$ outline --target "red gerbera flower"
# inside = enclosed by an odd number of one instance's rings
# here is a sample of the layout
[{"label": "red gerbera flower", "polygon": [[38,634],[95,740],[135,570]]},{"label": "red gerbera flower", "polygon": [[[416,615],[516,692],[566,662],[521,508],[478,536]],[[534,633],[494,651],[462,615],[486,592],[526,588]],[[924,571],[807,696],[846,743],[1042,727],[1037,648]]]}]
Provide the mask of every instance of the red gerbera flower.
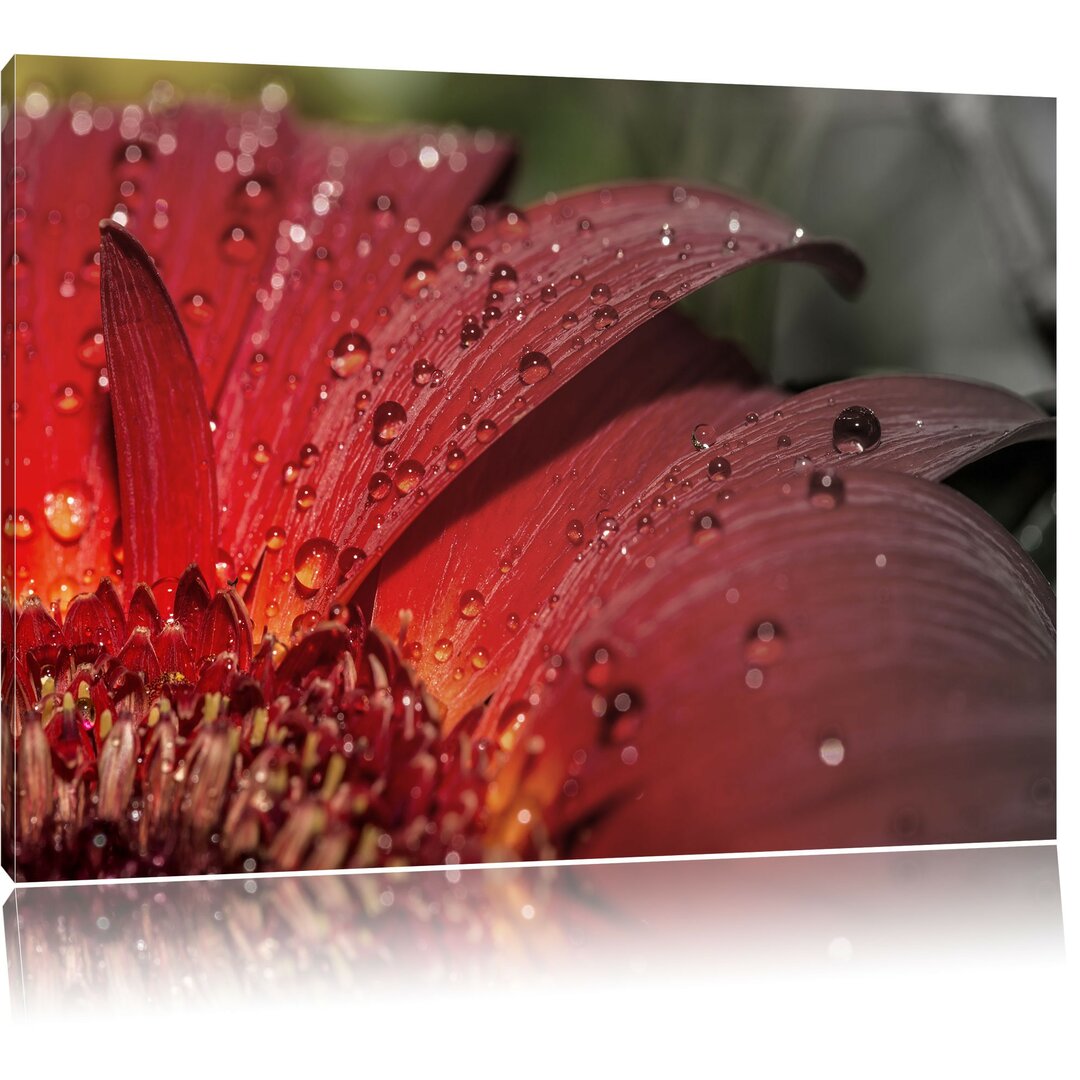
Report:
[{"label": "red gerbera flower", "polygon": [[1033,405],[992,387],[917,376],[852,380],[791,397],[759,383],[735,347],[706,341],[667,307],[704,283],[763,258],[813,261],[844,291],[856,289],[862,269],[854,255],[731,193],[676,184],[619,185],[550,199],[525,210],[482,200],[505,173],[510,151],[501,139],[455,131],[365,134],[295,127],[276,104],[246,111],[152,107],[14,114],[4,133],[16,165],[4,177],[6,268],[16,318],[4,321],[5,469],[16,469],[4,515],[6,753],[18,764],[5,796],[19,877],[305,868],[1041,837],[1052,834],[1054,596],[1020,548],[974,504],[932,482],[1004,444],[1050,435],[1052,423]]}]

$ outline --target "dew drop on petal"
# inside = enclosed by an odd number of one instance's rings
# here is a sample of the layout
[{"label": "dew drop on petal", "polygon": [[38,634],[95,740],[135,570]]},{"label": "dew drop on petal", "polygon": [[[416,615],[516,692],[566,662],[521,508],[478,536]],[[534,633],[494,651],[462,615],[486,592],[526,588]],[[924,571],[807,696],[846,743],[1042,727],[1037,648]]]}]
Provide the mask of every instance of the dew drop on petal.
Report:
[{"label": "dew drop on petal", "polygon": [[783,655],[785,644],[783,632],[775,621],[763,621],[752,627],[747,636],[744,651],[745,658],[748,664],[758,666],[774,663]]},{"label": "dew drop on petal", "polygon": [[272,551],[280,550],[285,545],[285,534],[283,529],[279,526],[272,526],[267,531],[265,535],[265,540],[267,548]]},{"label": "dew drop on petal", "polygon": [[375,410],[373,418],[373,435],[376,442],[380,445],[384,445],[392,441],[400,435],[407,421],[407,413],[403,406],[395,401],[389,401],[381,404]]},{"label": "dew drop on petal", "polygon": [[82,393],[74,384],[64,384],[57,391],[54,397],[54,405],[58,412],[65,415],[72,415],[80,411],[84,403]]},{"label": "dew drop on petal", "polygon": [[545,355],[539,352],[533,351],[524,355],[519,362],[519,374],[521,381],[527,385],[533,385],[545,379],[551,373],[552,367],[551,363]]},{"label": "dew drop on petal", "polygon": [[93,513],[93,497],[89,489],[84,483],[77,481],[69,481],[46,492],[44,499],[44,514],[46,525],[50,533],[59,541],[69,543],[79,540],[86,531]]},{"label": "dew drop on petal", "polygon": [[696,426],[691,433],[691,441],[695,449],[700,450],[709,449],[717,441],[717,433],[715,428],[711,425],[702,423]]},{"label": "dew drop on petal", "polygon": [[843,410],[837,417],[833,426],[833,444],[836,450],[842,453],[860,453],[873,449],[881,439],[881,428],[879,420],[871,409],[863,406],[851,406]]},{"label": "dew drop on petal", "polygon": [[844,482],[838,474],[830,470],[815,471],[811,474],[808,485],[808,498],[812,506],[823,509],[832,509],[840,505],[844,498]]},{"label": "dew drop on petal", "polygon": [[366,558],[366,553],[361,549],[354,546],[348,546],[342,549],[338,557],[338,564],[339,578],[344,581]]},{"label": "dew drop on petal", "polygon": [[447,471],[452,473],[460,470],[466,462],[466,455],[461,449],[454,445],[451,445],[447,452],[446,459],[446,465]]},{"label": "dew drop on petal", "polygon": [[696,544],[702,546],[718,539],[720,531],[720,522],[716,515],[709,511],[703,511],[695,516],[692,522],[691,535],[692,541]]},{"label": "dew drop on petal", "polygon": [[649,308],[655,310],[665,306],[671,302],[670,296],[664,290],[655,290],[650,295],[648,299],[648,304]]},{"label": "dew drop on petal", "polygon": [[332,348],[330,362],[330,367],[334,374],[341,378],[345,378],[355,373],[370,359],[371,347],[367,339],[362,335],[354,332],[350,332],[342,336]]},{"label": "dew drop on petal", "polygon": [[368,483],[368,495],[374,501],[380,501],[386,498],[390,493],[392,486],[392,482],[390,476],[384,472],[380,471],[373,474]]},{"label": "dew drop on petal", "polygon": [[731,474],[731,466],[728,460],[721,456],[711,460],[708,466],[708,473],[711,479],[719,481],[730,478]]},{"label": "dew drop on petal", "polygon": [[443,637],[436,641],[433,648],[433,656],[437,663],[446,663],[451,657],[453,653],[453,643],[447,638]]},{"label": "dew drop on petal", "polygon": [[618,321],[619,317],[618,311],[612,306],[606,304],[598,308],[594,313],[592,321],[594,329],[601,331],[608,329]]},{"label": "dew drop on petal", "polygon": [[403,284],[403,291],[407,297],[417,297],[425,288],[429,288],[434,278],[436,268],[429,262],[421,260],[413,263],[405,273]]},{"label": "dew drop on petal", "polygon": [[99,328],[95,328],[87,332],[81,340],[77,348],[77,357],[80,363],[90,368],[97,370],[106,365],[106,355],[103,331]]},{"label": "dew drop on petal", "polygon": [[469,590],[462,594],[459,604],[459,610],[462,617],[470,619],[476,618],[481,612],[484,606],[485,601],[483,596],[478,590]]},{"label": "dew drop on petal", "polygon": [[566,529],[566,536],[568,540],[572,545],[577,546],[581,545],[584,540],[585,534],[584,524],[578,519],[571,519],[568,523]]},{"label": "dew drop on petal", "polygon": [[241,225],[236,224],[226,229],[220,240],[220,249],[223,256],[226,260],[236,263],[246,262],[253,258],[258,252],[258,246],[251,232]]},{"label": "dew drop on petal", "polygon": [[425,473],[425,468],[420,462],[414,459],[407,459],[398,466],[394,479],[394,484],[398,492],[402,494],[407,494],[418,487]]},{"label": "dew drop on petal", "polygon": [[839,765],[843,762],[845,755],[845,748],[843,743],[839,738],[830,737],[823,739],[818,748],[819,757],[824,764],[834,767]]},{"label": "dew drop on petal", "polygon": [[294,572],[296,582],[301,589],[309,593],[317,592],[325,586],[336,582],[339,550],[337,545],[328,539],[316,536],[304,542],[298,549],[294,558]]},{"label": "dew drop on petal", "polygon": [[498,430],[498,426],[496,422],[490,419],[483,419],[477,424],[476,431],[476,438],[478,443],[485,444],[491,442],[495,437]]},{"label": "dew drop on petal", "polygon": [[609,510],[602,510],[597,514],[596,521],[598,535],[601,540],[606,540],[619,530],[619,523]]},{"label": "dew drop on petal", "polygon": [[303,510],[310,509],[314,504],[316,500],[316,492],[315,488],[309,485],[303,485],[298,489],[295,502],[298,509]]},{"label": "dew drop on petal", "polygon": [[590,292],[590,299],[594,305],[600,306],[607,303],[611,298],[611,291],[609,286],[604,283],[599,283],[594,285]]},{"label": "dew drop on petal", "polygon": [[22,509],[17,509],[7,514],[4,523],[4,535],[10,539],[27,539],[31,537],[34,531],[32,519],[28,512]]}]

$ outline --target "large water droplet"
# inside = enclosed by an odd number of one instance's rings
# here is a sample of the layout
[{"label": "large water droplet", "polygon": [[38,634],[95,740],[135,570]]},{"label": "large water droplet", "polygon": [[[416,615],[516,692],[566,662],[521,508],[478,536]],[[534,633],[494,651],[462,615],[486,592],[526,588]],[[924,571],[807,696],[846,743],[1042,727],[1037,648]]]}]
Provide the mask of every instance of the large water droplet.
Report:
[{"label": "large water droplet", "polygon": [[331,540],[316,536],[304,542],[298,549],[294,558],[294,570],[296,582],[300,589],[310,594],[318,591],[326,585],[334,583],[338,580],[337,570],[339,549]]},{"label": "large water droplet", "polygon": [[316,500],[316,489],[309,485],[303,485],[298,489],[295,502],[298,509],[303,510],[310,509],[314,504]]},{"label": "large water droplet", "polygon": [[284,546],[285,540],[285,534],[283,529],[279,526],[272,526],[266,531],[265,538],[267,548],[272,551],[280,550]]},{"label": "large water droplet", "polygon": [[717,430],[711,425],[702,423],[696,426],[693,430],[691,436],[692,445],[698,450],[703,450],[708,449],[716,443],[717,439]]},{"label": "large water droplet", "polygon": [[453,653],[453,645],[450,639],[444,637],[437,640],[433,647],[433,655],[435,660],[439,663],[445,663],[450,659]]},{"label": "large water droplet", "polygon": [[330,362],[331,369],[339,378],[345,378],[353,374],[369,361],[371,353],[371,345],[363,335],[351,331],[342,336],[333,347]]},{"label": "large water droplet", "polygon": [[605,283],[599,283],[594,285],[590,292],[590,299],[594,305],[600,306],[607,303],[611,298],[611,288]]},{"label": "large water droplet", "polygon": [[618,311],[612,306],[605,304],[597,309],[593,315],[593,324],[595,330],[602,331],[608,329],[618,321],[619,317]]},{"label": "large water droplet", "polygon": [[519,362],[519,373],[521,381],[529,386],[535,384],[546,378],[551,372],[552,366],[548,358],[542,353],[534,351],[524,355]]},{"label": "large water droplet", "polygon": [[648,299],[648,305],[651,309],[655,310],[665,306],[671,302],[670,296],[663,290],[656,290],[651,293]]},{"label": "large water droplet", "polygon": [[390,442],[400,435],[407,421],[407,413],[403,406],[395,401],[389,401],[381,404],[375,410],[373,417],[373,433],[375,441],[380,445],[384,445]]},{"label": "large water droplet", "polygon": [[394,483],[399,493],[406,494],[416,489],[422,480],[425,473],[425,468],[420,462],[414,459],[407,459],[399,465],[395,474]]},{"label": "large water droplet", "polygon": [[731,466],[728,460],[721,456],[713,459],[708,466],[708,475],[714,480],[718,481],[730,478],[731,474]]},{"label": "large water droplet", "polygon": [[86,531],[93,513],[93,495],[84,483],[77,481],[69,481],[47,492],[44,497],[44,514],[47,527],[51,534],[59,541],[67,543],[77,541]]},{"label": "large water droplet", "polygon": [[485,601],[483,596],[478,590],[468,590],[460,597],[459,609],[462,616],[469,619],[476,618],[482,611]]},{"label": "large water droplet", "polygon": [[368,493],[370,498],[374,501],[380,501],[386,498],[390,493],[392,486],[392,482],[390,477],[387,473],[379,471],[373,474],[368,483]]},{"label": "large water droplet", "polygon": [[77,348],[77,359],[86,366],[93,369],[99,369],[106,365],[106,356],[103,331],[99,328],[89,330],[85,335]]},{"label": "large water droplet", "polygon": [[420,294],[425,288],[429,288],[435,275],[435,268],[432,263],[421,260],[413,263],[405,273],[403,285],[403,291],[406,296],[414,297]]},{"label": "large water droplet", "polygon": [[861,453],[871,449],[877,445],[881,437],[881,427],[877,417],[871,409],[863,406],[851,406],[843,410],[837,417],[833,426],[833,445],[840,453]]}]

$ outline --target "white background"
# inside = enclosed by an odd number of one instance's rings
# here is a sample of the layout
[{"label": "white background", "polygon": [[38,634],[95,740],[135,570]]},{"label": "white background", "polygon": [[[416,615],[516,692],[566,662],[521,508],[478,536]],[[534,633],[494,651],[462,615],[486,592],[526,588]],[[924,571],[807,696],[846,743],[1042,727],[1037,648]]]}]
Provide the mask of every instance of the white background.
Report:
[{"label": "white background", "polygon": [[[507,1075],[746,1075],[1058,1076],[1076,1068],[1076,976],[1053,968],[895,971],[888,966],[835,980],[802,971],[709,977],[613,980],[602,971],[558,981],[388,995],[386,1000],[311,1004],[252,1001],[201,1015],[119,1013],[110,1019],[57,1015],[53,1022],[13,1028],[1,1017],[6,1059],[35,1076],[223,1075],[324,1077],[336,1073]],[[1059,97],[1059,236],[1076,239],[1076,39],[1060,5],[1036,0],[1000,6],[954,3],[746,3],[735,5],[623,1],[511,3],[268,3],[68,3],[10,0],[0,30],[0,54],[34,53],[677,80],[1041,95]],[[1077,738],[1075,731],[1075,572],[1071,562],[1076,484],[1062,469],[1059,505],[1060,550],[1059,817],[1061,887],[1067,946],[1075,936],[1078,913]],[[1066,300],[1060,335],[1060,459],[1079,461],[1072,417],[1076,399],[1073,247],[1060,244],[1059,292]]]}]

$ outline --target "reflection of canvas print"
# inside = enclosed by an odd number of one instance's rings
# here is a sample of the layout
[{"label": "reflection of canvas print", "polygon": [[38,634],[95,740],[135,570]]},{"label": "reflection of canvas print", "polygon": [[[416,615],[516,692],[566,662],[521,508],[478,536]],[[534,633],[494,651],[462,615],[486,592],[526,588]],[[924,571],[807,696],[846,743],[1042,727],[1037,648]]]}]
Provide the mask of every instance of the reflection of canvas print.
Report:
[{"label": "reflection of canvas print", "polygon": [[375,867],[1030,839],[1054,836],[1054,101],[29,58],[5,70],[3,126],[3,731],[5,866],[20,880]]}]

